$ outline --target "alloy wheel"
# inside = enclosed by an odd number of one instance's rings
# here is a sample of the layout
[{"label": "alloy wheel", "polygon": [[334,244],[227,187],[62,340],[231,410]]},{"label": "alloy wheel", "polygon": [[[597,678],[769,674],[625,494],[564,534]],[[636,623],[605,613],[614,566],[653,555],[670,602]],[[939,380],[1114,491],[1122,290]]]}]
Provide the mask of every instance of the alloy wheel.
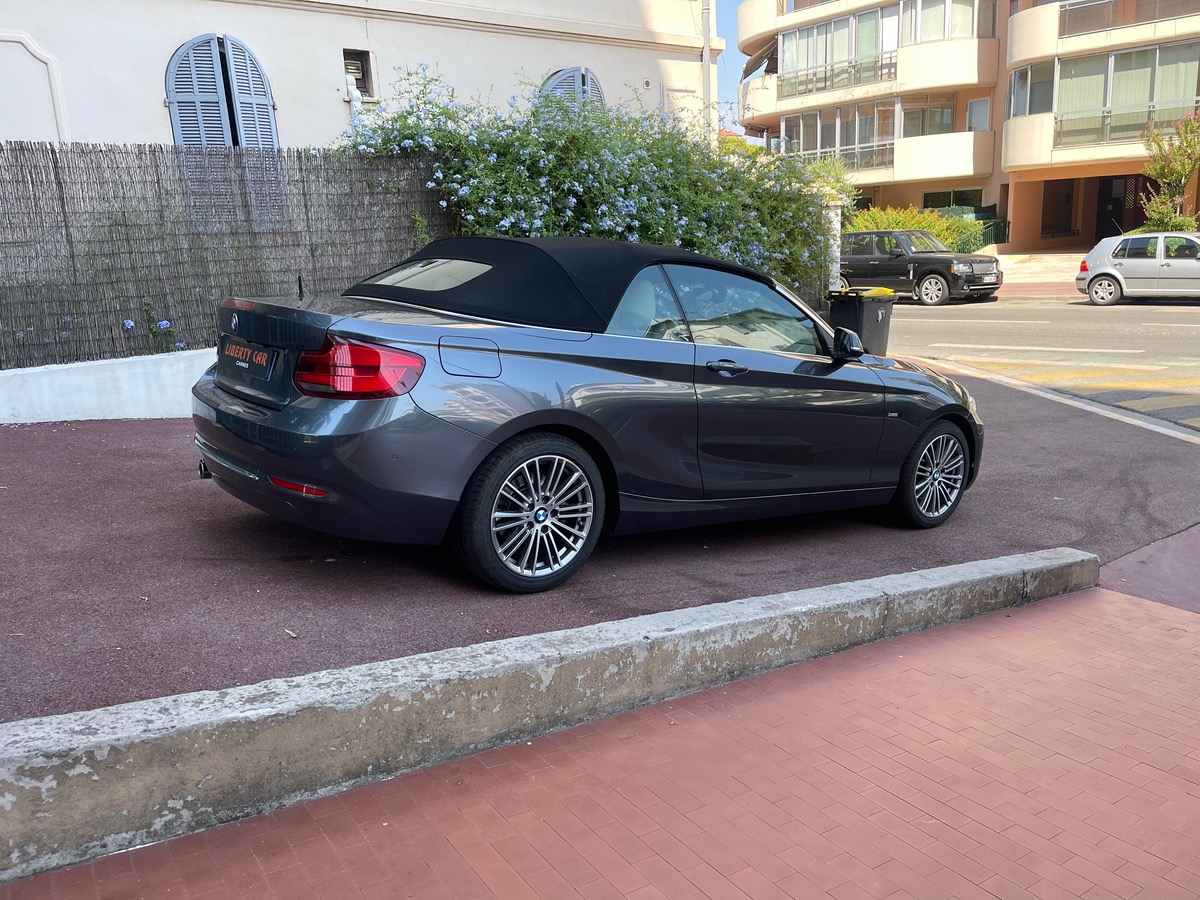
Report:
[{"label": "alloy wheel", "polygon": [[490,516],[492,543],[497,556],[507,569],[524,577],[543,577],[559,571],[573,561],[587,541],[595,523],[595,501],[590,480],[582,468],[572,459],[558,455],[540,455],[526,461],[509,473],[498,491]]},{"label": "alloy wheel", "polygon": [[915,485],[915,501],[921,513],[930,518],[938,518],[952,508],[963,488],[966,466],[965,454],[959,441],[949,434],[941,434],[934,438],[923,451],[917,463]]}]

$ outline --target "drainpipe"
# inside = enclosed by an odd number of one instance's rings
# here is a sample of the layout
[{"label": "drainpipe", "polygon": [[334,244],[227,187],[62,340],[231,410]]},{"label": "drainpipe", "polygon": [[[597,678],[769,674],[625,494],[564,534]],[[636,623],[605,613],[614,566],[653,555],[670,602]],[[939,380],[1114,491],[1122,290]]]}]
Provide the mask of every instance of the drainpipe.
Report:
[{"label": "drainpipe", "polygon": [[702,71],[702,100],[708,137],[712,138],[714,111],[712,107],[711,86],[711,12],[712,0],[701,0],[702,10],[702,51],[701,55]]}]

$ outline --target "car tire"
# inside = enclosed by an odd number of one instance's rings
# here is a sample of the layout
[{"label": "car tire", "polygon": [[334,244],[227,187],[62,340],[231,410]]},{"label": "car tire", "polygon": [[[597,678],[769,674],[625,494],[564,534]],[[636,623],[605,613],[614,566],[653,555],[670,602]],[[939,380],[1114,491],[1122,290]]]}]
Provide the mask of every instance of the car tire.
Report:
[{"label": "car tire", "polygon": [[1116,304],[1121,298],[1123,293],[1120,285],[1114,278],[1105,275],[1096,278],[1088,285],[1088,296],[1091,303],[1100,306],[1107,306]]},{"label": "car tire", "polygon": [[841,291],[845,291],[849,289],[850,285],[847,279],[843,276],[838,276],[836,290]]},{"label": "car tire", "polygon": [[938,274],[933,273],[923,277],[916,287],[916,297],[923,304],[929,306],[937,306],[946,303],[950,297],[949,286],[945,278]]},{"label": "car tire", "polygon": [[553,433],[532,433],[515,438],[498,448],[475,473],[464,492],[455,525],[454,550],[465,567],[482,582],[501,590],[516,593],[532,593],[547,590],[564,583],[580,569],[594,550],[604,521],[605,497],[602,475],[589,454],[575,442]]},{"label": "car tire", "polygon": [[925,431],[911,449],[901,469],[900,480],[893,502],[893,508],[901,523],[916,528],[933,528],[945,522],[957,507],[965,491],[969,472],[969,449],[961,428],[946,420],[938,420]]}]

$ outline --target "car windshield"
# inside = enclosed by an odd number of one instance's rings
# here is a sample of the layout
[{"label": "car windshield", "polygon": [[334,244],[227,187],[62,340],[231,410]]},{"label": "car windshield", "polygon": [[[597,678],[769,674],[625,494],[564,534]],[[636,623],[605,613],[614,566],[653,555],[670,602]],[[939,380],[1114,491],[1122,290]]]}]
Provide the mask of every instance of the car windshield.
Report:
[{"label": "car windshield", "polygon": [[906,236],[914,252],[945,252],[949,250],[946,246],[930,233],[922,231],[906,232]]}]

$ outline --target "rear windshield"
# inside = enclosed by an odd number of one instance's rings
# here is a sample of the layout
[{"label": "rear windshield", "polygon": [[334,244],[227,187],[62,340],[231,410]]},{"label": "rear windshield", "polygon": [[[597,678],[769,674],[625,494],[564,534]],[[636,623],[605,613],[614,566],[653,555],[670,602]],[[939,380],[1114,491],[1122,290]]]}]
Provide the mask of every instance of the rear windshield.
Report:
[{"label": "rear windshield", "polygon": [[459,259],[434,258],[408,261],[395,268],[368,279],[367,283],[401,287],[415,290],[437,292],[457,287],[489,271],[493,267],[484,263]]}]

